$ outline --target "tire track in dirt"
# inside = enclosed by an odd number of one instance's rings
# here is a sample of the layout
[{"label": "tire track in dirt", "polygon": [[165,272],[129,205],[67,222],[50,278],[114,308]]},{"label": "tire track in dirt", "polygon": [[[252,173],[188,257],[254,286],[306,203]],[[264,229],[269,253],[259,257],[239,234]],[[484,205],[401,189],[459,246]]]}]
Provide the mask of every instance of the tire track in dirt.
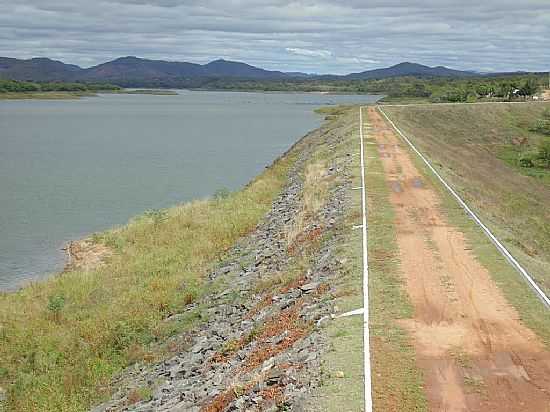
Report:
[{"label": "tire track in dirt", "polygon": [[471,253],[462,233],[448,223],[441,212],[437,193],[422,177],[401,141],[384,121],[375,108],[368,109],[368,118],[372,127],[371,135],[377,143],[387,182],[391,190],[390,200],[395,209],[399,254],[407,289],[415,309],[415,318],[400,322],[413,335],[419,367],[424,371],[427,398],[431,411],[497,411],[501,412],[524,411],[550,412],[550,354],[531,330],[521,324],[518,314],[506,301],[486,270]]}]

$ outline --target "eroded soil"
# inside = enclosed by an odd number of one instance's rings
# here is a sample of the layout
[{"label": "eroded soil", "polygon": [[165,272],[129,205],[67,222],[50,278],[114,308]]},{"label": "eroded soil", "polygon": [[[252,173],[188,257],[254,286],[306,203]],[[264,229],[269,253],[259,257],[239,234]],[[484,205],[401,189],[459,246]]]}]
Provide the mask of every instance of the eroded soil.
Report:
[{"label": "eroded soil", "polygon": [[82,239],[82,240],[68,242],[67,249],[66,248],[68,261],[65,267],[64,271],[75,270],[80,270],[89,271],[97,268],[104,264],[105,260],[109,258],[112,254],[112,252],[108,247],[103,244],[94,242],[91,238]]},{"label": "eroded soil", "polygon": [[417,169],[403,143],[383,120],[380,114],[373,107],[368,109],[368,120],[372,128],[367,135],[378,144],[387,182],[392,192],[390,200],[396,212],[397,239],[400,259],[406,286],[415,310],[415,317],[401,323],[413,336],[419,366],[423,369],[430,411],[550,411],[550,355],[534,333],[521,323],[517,312],[506,301],[486,270],[474,257],[462,233],[450,225],[441,211],[438,195]]}]

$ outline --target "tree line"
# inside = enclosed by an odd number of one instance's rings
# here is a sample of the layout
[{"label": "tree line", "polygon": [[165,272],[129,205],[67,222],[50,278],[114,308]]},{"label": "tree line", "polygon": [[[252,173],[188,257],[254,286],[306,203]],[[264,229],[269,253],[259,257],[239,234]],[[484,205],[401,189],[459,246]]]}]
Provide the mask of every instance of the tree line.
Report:
[{"label": "tree line", "polygon": [[51,91],[92,92],[104,90],[117,90],[123,87],[188,88],[194,89],[306,92],[356,93],[385,94],[389,99],[417,98],[433,102],[473,102],[481,100],[502,100],[507,101],[530,98],[539,92],[546,84],[546,75],[527,74],[519,75],[485,76],[462,78],[438,77],[402,77],[362,80],[325,77],[301,79],[257,80],[218,78],[169,79],[157,80],[129,79],[120,80],[119,85],[90,83],[75,83],[53,82],[43,83],[6,80],[0,80],[0,92],[44,92]]},{"label": "tree line", "polygon": [[322,92],[383,94],[391,98],[420,98],[435,102],[471,102],[481,100],[507,100],[526,99],[530,98],[539,92],[545,83],[547,77],[540,75],[510,75],[506,76],[483,76],[472,78],[431,77],[431,78],[409,76],[380,79],[358,80],[321,78],[313,79],[255,80],[221,79],[207,79],[198,87],[207,89],[230,90],[288,91],[297,92]]},{"label": "tree line", "polygon": [[23,81],[7,80],[0,79],[0,93],[37,92],[86,92],[109,91],[119,90],[122,88],[116,85],[96,83],[76,83],[54,82],[49,82],[43,83]]}]

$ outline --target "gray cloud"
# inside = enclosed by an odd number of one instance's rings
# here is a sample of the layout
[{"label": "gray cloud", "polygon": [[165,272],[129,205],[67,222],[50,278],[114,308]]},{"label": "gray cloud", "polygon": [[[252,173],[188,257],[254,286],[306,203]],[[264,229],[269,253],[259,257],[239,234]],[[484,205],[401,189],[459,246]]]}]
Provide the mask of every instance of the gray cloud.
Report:
[{"label": "gray cloud", "polygon": [[85,0],[0,0],[0,55],[21,58],[47,56],[86,67],[123,55],[135,55],[148,58],[191,61],[203,63],[219,57],[243,61],[270,69],[342,73],[384,66],[407,60],[432,65],[442,64],[461,69],[494,70],[548,70],[550,65],[550,0],[461,0],[294,0],[100,0],[93,2]]}]

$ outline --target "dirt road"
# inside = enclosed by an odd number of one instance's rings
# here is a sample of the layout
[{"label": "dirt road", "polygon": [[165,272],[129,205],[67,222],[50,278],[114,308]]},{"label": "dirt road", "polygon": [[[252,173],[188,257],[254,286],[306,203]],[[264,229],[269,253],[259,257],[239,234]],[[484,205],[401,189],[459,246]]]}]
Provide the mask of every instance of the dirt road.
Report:
[{"label": "dirt road", "polygon": [[402,269],[408,292],[415,309],[415,317],[401,324],[413,335],[419,366],[423,369],[430,411],[463,411],[488,412],[525,411],[550,412],[550,355],[533,332],[521,324],[517,313],[505,300],[486,269],[478,262],[470,251],[462,233],[450,225],[440,210],[438,194],[422,177],[402,142],[384,121],[374,107],[368,109],[368,121],[372,127],[370,135],[377,143],[387,182],[392,191],[390,200],[396,212],[397,239]]}]

